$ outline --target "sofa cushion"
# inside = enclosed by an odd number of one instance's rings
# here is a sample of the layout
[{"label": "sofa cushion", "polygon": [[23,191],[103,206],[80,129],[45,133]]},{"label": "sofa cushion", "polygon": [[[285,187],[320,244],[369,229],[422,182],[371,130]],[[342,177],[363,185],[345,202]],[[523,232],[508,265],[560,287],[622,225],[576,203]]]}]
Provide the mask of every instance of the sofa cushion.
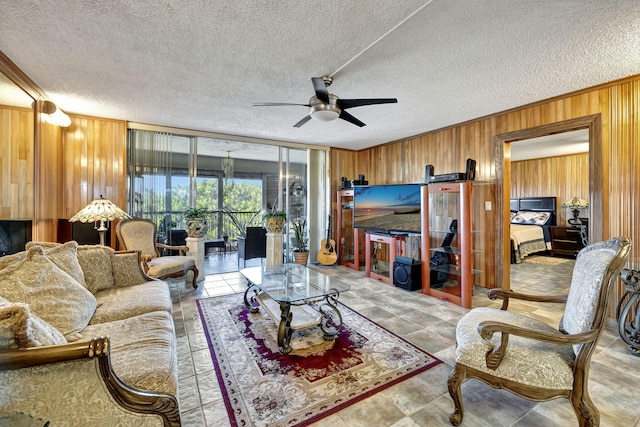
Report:
[{"label": "sofa cushion", "polygon": [[115,252],[111,258],[112,264],[112,270],[115,287],[135,285],[149,281],[149,277],[144,274],[141,267],[141,262],[140,253],[136,251],[123,251],[121,252]]},{"label": "sofa cushion", "polygon": [[40,246],[33,246],[27,252],[26,258],[22,261],[9,266],[0,272],[0,295],[12,302],[20,302],[28,304],[31,312],[61,332],[70,341],[80,338],[79,332],[86,327],[96,308],[96,299],[92,294],[68,274],[56,266],[44,253],[44,249]]},{"label": "sofa cushion", "polygon": [[82,285],[86,287],[85,278],[83,271],[78,261],[77,254],[78,243],[74,241],[69,241],[63,244],[48,242],[32,242],[27,243],[26,248],[27,250],[35,246],[42,246],[44,250],[44,254],[48,258],[61,269],[66,272],[78,282]]},{"label": "sofa cushion", "polygon": [[99,245],[79,245],[77,252],[78,260],[85,276],[86,287],[94,296],[98,291],[112,287],[114,283],[111,258],[115,251],[110,247]]},{"label": "sofa cushion", "polygon": [[87,336],[110,336],[110,343],[111,361],[115,373],[125,384],[145,390],[151,390],[176,395],[177,385],[177,366],[176,343],[173,321],[171,315],[165,311],[157,311],[121,320],[93,325],[89,325],[83,333]]},{"label": "sofa cushion", "polygon": [[56,329],[35,315],[31,314],[28,305],[23,303],[13,303],[5,299],[0,297],[0,349],[10,349],[23,348],[64,344],[67,342],[63,335]]},{"label": "sofa cushion", "polygon": [[96,311],[89,324],[95,324],[108,322],[124,319],[138,315],[155,311],[165,311],[171,313],[172,309],[172,303],[170,294],[167,283],[162,281],[151,281],[141,284],[123,287],[115,287],[98,292],[95,296],[98,304]]}]

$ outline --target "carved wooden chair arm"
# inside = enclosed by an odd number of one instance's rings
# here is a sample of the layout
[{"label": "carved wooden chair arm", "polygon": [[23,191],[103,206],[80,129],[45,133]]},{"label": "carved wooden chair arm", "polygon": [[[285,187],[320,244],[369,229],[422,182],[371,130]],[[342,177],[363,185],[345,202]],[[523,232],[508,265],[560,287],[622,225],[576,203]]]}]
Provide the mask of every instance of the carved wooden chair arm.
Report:
[{"label": "carved wooden chair arm", "polygon": [[501,340],[495,347],[487,352],[486,357],[487,367],[491,369],[497,369],[505,354],[508,344],[509,337],[511,334],[525,338],[559,344],[582,344],[592,341],[597,338],[598,331],[594,329],[578,334],[556,334],[535,330],[533,330],[496,321],[483,321],[478,326],[478,331],[483,339],[491,339],[494,333],[501,332]]},{"label": "carved wooden chair arm", "polygon": [[180,256],[185,256],[186,254],[189,250],[188,246],[173,246],[160,243],[156,243],[156,247],[165,249],[179,251]]},{"label": "carved wooden chair arm", "polygon": [[[180,419],[178,403],[175,397],[167,394],[137,389],[127,385],[120,380],[112,369],[110,358],[109,337],[100,337],[86,341],[82,341],[59,345],[0,351],[0,371],[4,371],[26,369],[38,366],[82,360],[87,363],[96,363],[98,367],[99,377],[112,397],[122,408],[137,413],[159,415],[165,427],[175,427],[180,426]],[[64,377],[59,380],[64,382]],[[73,383],[68,385],[73,388]]]},{"label": "carved wooden chair arm", "polygon": [[86,341],[79,341],[61,345],[29,348],[25,349],[5,350],[0,351],[0,371],[4,370],[19,369],[53,363],[96,357],[108,353],[109,337],[101,337]]},{"label": "carved wooden chair arm", "polygon": [[505,311],[508,307],[509,299],[515,299],[527,301],[538,302],[565,303],[567,300],[567,295],[539,295],[519,293],[498,288],[488,290],[487,295],[490,300],[495,300],[499,298],[503,299],[503,303],[500,309]]}]

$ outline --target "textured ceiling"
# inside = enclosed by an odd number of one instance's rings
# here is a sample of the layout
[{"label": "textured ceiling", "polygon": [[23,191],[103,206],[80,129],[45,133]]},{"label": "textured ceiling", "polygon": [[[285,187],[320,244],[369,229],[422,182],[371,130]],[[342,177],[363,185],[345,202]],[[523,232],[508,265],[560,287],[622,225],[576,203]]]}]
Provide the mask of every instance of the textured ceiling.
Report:
[{"label": "textured ceiling", "polygon": [[[260,1],[238,0],[110,0],[0,0],[0,48],[66,112],[228,134],[356,149],[394,141],[572,91],[640,73],[640,0],[473,0],[405,0],[391,3],[387,0]],[[398,97],[398,104],[357,107],[348,111],[368,125],[362,129],[341,120],[330,122],[311,121],[299,129],[291,126],[308,113],[306,107],[252,107],[254,101],[307,103],[313,92],[310,77],[335,73],[330,91],[343,98]]]}]

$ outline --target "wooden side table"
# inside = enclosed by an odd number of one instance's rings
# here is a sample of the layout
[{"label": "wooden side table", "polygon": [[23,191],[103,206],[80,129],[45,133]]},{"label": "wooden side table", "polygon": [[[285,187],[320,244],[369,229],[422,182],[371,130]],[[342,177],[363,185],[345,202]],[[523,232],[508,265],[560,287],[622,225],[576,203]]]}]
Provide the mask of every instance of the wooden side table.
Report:
[{"label": "wooden side table", "polygon": [[[616,316],[620,336],[630,347],[631,353],[640,357],[640,271],[631,269],[623,269],[620,274],[622,280],[627,287],[626,291],[620,299],[616,309]],[[635,315],[629,315],[635,313]]]}]

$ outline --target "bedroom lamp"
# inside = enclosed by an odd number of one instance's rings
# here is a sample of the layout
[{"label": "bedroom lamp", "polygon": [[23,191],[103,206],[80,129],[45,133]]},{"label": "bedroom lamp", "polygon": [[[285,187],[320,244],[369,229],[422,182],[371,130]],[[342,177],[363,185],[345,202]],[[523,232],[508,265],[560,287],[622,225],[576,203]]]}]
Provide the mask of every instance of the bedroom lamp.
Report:
[{"label": "bedroom lamp", "polygon": [[589,206],[588,202],[585,200],[577,197],[573,197],[573,198],[564,202],[561,206],[562,208],[566,208],[570,209],[573,215],[573,219],[568,219],[567,222],[572,225],[580,225],[581,223],[578,217],[580,210],[588,208]]},{"label": "bedroom lamp", "polygon": [[[115,220],[116,219],[128,219],[130,216],[110,201],[104,198],[101,194],[99,199],[95,199],[84,208],[73,216],[68,222],[75,222],[79,221],[83,223],[87,223],[92,222],[96,223],[96,228],[100,237],[100,244],[104,246],[105,244],[105,233],[108,229],[106,222]],[[98,228],[97,222],[101,222]]]}]

